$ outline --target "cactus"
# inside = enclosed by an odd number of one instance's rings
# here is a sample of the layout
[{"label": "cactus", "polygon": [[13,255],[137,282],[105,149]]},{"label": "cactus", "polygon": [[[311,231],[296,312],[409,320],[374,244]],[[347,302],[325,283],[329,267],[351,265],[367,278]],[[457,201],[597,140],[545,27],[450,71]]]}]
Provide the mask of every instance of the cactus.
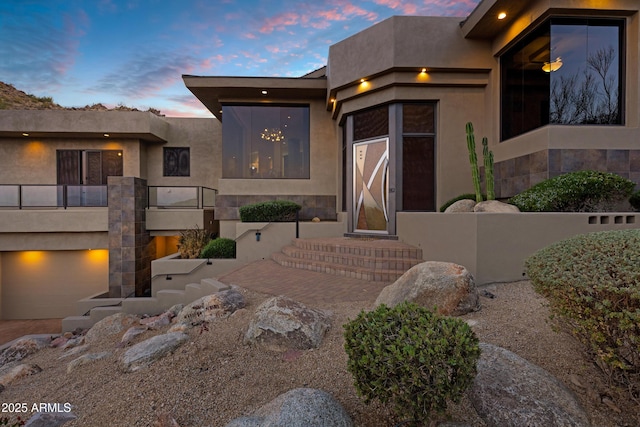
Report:
[{"label": "cactus", "polygon": [[473,131],[473,126],[471,122],[468,122],[466,125],[467,145],[469,153],[469,157],[470,163],[473,182],[476,196],[476,200],[478,203],[483,201],[481,192],[479,171],[477,161],[477,156],[476,152],[475,139]]},{"label": "cactus", "polygon": [[493,173],[494,169],[493,153],[489,150],[488,145],[488,141],[485,136],[482,140],[483,150],[483,154],[485,173],[485,180],[486,186],[487,200],[495,200],[494,181],[494,177]]}]

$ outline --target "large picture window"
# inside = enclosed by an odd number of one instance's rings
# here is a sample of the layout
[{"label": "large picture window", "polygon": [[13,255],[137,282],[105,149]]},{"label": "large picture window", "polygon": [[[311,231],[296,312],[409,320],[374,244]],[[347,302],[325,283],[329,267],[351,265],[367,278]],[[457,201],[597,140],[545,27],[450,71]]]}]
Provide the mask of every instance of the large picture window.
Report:
[{"label": "large picture window", "polygon": [[270,105],[223,105],[223,178],[278,179],[308,179],[310,175],[309,170],[309,106],[287,105],[276,106]]},{"label": "large picture window", "polygon": [[623,20],[611,19],[552,18],[508,51],[501,57],[502,99],[502,140],[507,139],[548,124],[579,125],[593,124],[606,125],[623,124],[623,39],[624,29]]}]

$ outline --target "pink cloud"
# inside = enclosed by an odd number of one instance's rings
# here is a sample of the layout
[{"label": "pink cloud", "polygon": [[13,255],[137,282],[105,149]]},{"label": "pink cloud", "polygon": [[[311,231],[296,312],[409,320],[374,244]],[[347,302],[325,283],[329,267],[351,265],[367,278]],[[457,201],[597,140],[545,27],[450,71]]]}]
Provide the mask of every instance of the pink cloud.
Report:
[{"label": "pink cloud", "polygon": [[273,17],[267,19],[263,24],[259,31],[265,34],[269,34],[276,30],[283,30],[288,26],[297,25],[300,21],[300,17],[297,13],[288,12],[286,13],[277,15]]}]

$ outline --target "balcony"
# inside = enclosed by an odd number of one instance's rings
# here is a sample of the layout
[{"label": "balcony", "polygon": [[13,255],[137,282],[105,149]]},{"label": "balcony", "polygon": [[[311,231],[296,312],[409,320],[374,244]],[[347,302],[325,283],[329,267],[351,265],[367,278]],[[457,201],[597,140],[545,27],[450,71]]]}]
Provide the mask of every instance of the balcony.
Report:
[{"label": "balcony", "polygon": [[148,186],[148,205],[146,215],[146,228],[154,235],[174,235],[181,230],[197,227],[213,232],[217,232],[217,227],[214,223],[213,210],[215,206],[217,190],[205,187],[156,186]]},{"label": "balcony", "polygon": [[56,209],[61,208],[66,209],[72,207],[107,207],[107,185],[0,185],[0,209]]}]

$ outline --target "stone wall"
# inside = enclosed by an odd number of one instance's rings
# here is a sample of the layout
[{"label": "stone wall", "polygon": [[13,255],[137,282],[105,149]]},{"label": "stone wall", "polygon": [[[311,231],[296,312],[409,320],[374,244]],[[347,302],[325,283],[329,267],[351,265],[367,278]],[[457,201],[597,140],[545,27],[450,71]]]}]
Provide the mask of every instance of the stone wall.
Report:
[{"label": "stone wall", "polygon": [[122,298],[134,295],[142,296],[151,289],[151,261],[155,252],[155,242],[151,237],[145,226],[145,209],[147,205],[147,187],[146,180],[132,177],[108,177],[109,244],[109,298]]},{"label": "stone wall", "polygon": [[522,156],[495,163],[494,168],[494,177],[496,198],[507,198],[515,195],[546,179],[570,172],[581,170],[594,170],[615,173],[634,182],[640,187],[640,150],[612,149],[550,149],[536,152]]}]

